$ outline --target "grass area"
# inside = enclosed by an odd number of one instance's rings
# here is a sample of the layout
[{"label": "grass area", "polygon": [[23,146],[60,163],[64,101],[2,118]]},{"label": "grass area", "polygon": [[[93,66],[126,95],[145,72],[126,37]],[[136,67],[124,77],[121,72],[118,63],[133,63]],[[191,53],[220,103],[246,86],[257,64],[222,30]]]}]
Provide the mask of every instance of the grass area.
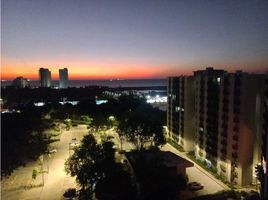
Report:
[{"label": "grass area", "polygon": [[184,151],[183,147],[178,144],[169,138],[166,139],[167,143],[168,143],[179,151],[181,152],[185,152]]},{"label": "grass area", "polygon": [[201,167],[212,175],[217,179],[221,181],[225,184],[230,188],[232,189],[236,189],[235,185],[234,185],[229,182],[223,177],[218,174],[217,175],[217,171],[216,167],[213,166],[209,167],[206,162],[205,160],[196,159],[194,151],[191,151],[186,154],[188,158],[189,158]]}]

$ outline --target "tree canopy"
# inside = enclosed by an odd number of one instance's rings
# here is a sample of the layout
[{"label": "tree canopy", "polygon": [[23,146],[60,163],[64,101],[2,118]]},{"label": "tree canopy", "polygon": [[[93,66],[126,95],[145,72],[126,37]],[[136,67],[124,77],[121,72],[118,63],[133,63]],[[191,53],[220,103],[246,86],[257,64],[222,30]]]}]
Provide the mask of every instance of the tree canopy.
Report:
[{"label": "tree canopy", "polygon": [[128,139],[135,144],[137,149],[143,149],[147,141],[152,145],[156,146],[164,143],[163,127],[164,121],[164,117],[162,114],[162,112],[157,109],[153,108],[149,105],[142,102],[138,107],[134,109],[130,109],[125,115],[119,122],[118,129],[118,133],[125,134]]},{"label": "tree canopy", "polygon": [[[121,165],[115,162],[115,151],[113,148],[114,143],[107,141],[98,145],[93,135],[86,135],[83,139],[81,145],[75,149],[74,154],[67,160],[65,164],[65,168],[68,174],[75,176],[77,181],[81,188],[79,195],[80,199],[92,199],[94,192],[99,200],[110,200],[131,199],[133,191],[130,177],[128,173],[124,171]],[[124,189],[123,191],[119,192],[123,187]]]}]

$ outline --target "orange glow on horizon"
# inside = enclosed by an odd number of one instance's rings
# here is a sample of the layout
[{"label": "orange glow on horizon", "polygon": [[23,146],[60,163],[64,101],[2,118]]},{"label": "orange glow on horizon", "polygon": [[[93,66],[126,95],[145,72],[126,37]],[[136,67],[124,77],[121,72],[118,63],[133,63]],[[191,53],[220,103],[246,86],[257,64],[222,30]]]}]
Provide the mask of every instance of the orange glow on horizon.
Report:
[{"label": "orange glow on horizon", "polygon": [[[48,68],[51,71],[53,80],[58,80],[59,76],[58,70],[64,68],[68,68],[69,78],[71,80],[103,79],[114,79],[118,78],[122,79],[157,78],[165,78],[169,76],[193,75],[192,71],[203,69],[208,65],[204,64],[200,64],[198,68],[198,66],[193,67],[193,63],[191,64],[187,63],[183,61],[180,65],[158,65],[134,63],[130,64],[126,61],[116,62],[112,60],[108,60],[103,64],[98,64],[102,62],[99,60],[89,62],[88,60],[71,59],[60,62],[56,60],[50,60],[46,62],[42,62],[38,60],[33,60],[31,65],[27,63],[29,62],[24,62],[20,59],[16,60],[11,60],[6,58],[2,59],[1,76],[1,80],[12,80],[19,76],[22,76],[31,80],[38,80],[39,78],[38,72],[40,67]],[[219,63],[215,63],[209,66],[217,66],[216,69],[225,69],[229,72],[234,72],[235,70],[244,69],[246,68],[248,72],[262,73],[267,71],[267,67],[265,67],[258,65],[243,66],[239,65],[235,67],[228,67],[228,68],[224,65]]]},{"label": "orange glow on horizon", "polygon": [[[107,67],[109,66],[87,67],[82,66],[80,67],[75,67],[69,66],[68,69],[69,79],[72,80],[100,79],[114,79],[119,78],[123,79],[148,78],[164,78],[171,75],[173,70],[163,70],[163,67],[158,67],[150,66],[144,67],[139,66],[137,67],[133,66],[125,67],[119,66],[115,66]],[[31,80],[38,80],[39,78],[38,72],[40,67],[22,67],[18,66],[14,67],[10,67],[4,66],[1,72],[1,79],[8,80],[12,80],[18,76],[22,76]],[[51,71],[53,81],[54,80],[58,80],[59,76],[58,70],[66,66],[60,67],[46,67],[42,65],[42,67],[47,68]]]}]

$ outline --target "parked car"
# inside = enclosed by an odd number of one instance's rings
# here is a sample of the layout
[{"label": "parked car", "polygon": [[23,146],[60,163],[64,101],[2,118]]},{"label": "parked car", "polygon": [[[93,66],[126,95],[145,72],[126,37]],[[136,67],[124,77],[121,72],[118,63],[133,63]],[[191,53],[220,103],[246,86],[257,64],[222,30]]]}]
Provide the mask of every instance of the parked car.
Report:
[{"label": "parked car", "polygon": [[58,151],[55,149],[50,149],[45,152],[47,153],[56,153]]},{"label": "parked car", "polygon": [[191,190],[200,190],[204,188],[204,185],[200,183],[196,182],[191,182],[188,184],[188,188]]},{"label": "parked car", "polygon": [[70,143],[71,146],[75,146],[78,145],[78,140],[77,142],[76,138],[72,138],[71,142]]},{"label": "parked car", "polygon": [[70,199],[74,199],[76,196],[76,189],[74,188],[70,188],[66,190],[63,195],[64,199],[67,199],[65,200]]}]

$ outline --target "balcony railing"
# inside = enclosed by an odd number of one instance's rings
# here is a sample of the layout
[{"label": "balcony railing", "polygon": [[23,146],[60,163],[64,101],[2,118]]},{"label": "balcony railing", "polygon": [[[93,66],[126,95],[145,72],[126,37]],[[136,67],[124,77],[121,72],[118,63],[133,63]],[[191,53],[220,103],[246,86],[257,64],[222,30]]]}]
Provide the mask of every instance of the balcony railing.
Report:
[{"label": "balcony railing", "polygon": [[236,134],[235,135],[234,134],[232,138],[234,139],[232,140],[238,141],[238,135]]}]

